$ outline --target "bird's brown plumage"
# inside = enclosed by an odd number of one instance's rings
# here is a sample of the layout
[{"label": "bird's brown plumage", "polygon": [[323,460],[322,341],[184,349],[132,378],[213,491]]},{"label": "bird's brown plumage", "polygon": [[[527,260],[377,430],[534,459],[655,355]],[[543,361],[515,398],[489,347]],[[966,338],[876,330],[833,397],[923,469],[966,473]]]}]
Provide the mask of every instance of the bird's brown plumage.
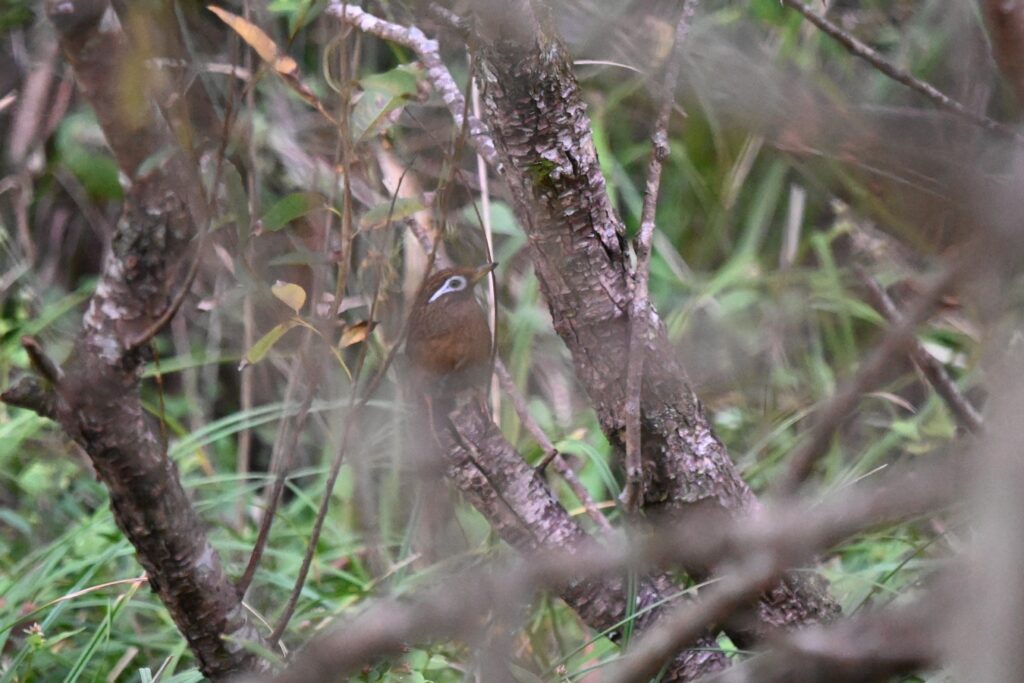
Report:
[{"label": "bird's brown plumage", "polygon": [[474,287],[494,266],[490,264],[477,268],[448,268],[433,274],[426,282],[411,310],[406,347],[406,353],[419,391],[453,393],[464,388],[484,385],[490,373],[491,351],[491,335],[486,314],[474,297]]}]

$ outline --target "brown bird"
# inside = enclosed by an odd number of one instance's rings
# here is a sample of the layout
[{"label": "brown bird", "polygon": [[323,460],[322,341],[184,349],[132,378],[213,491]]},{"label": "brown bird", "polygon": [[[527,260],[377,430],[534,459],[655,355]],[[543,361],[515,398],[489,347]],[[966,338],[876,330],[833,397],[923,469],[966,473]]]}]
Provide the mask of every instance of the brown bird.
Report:
[{"label": "brown bird", "polygon": [[475,268],[450,268],[442,270],[429,277],[419,293],[410,314],[406,351],[414,378],[416,390],[451,395],[465,388],[483,386],[490,374],[492,341],[486,314],[474,297],[474,286],[497,266],[494,262]]},{"label": "brown bird", "polygon": [[474,288],[497,264],[489,263],[476,268],[448,268],[431,275],[422,286],[410,310],[406,348],[408,375],[402,387],[408,407],[404,453],[410,464],[409,494],[404,499],[417,501],[413,545],[421,562],[435,562],[459,552],[461,535],[452,535],[451,521],[455,518],[449,491],[445,483],[445,449],[449,441],[447,421],[456,399],[475,401],[486,411],[485,388],[491,369],[492,338],[487,316],[474,296]]}]

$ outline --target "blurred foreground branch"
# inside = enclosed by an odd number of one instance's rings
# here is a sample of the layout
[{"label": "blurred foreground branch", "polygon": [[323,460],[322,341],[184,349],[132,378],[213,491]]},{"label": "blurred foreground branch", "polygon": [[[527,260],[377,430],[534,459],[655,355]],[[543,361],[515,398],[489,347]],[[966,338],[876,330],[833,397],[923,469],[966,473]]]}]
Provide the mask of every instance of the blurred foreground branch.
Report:
[{"label": "blurred foreground branch", "polygon": [[[640,537],[611,539],[606,547],[593,544],[541,548],[536,541],[518,540],[537,548],[529,557],[505,569],[486,567],[457,574],[410,600],[385,602],[372,606],[346,625],[311,643],[279,677],[260,679],[280,683],[305,683],[345,674],[386,653],[399,653],[407,644],[449,638],[477,641],[485,623],[517,612],[522,603],[541,590],[584,585],[597,586],[628,570],[647,571],[683,563],[722,566],[724,579],[707,589],[709,595],[680,603],[669,617],[653,619],[649,631],[622,660],[621,680],[641,680],[639,671],[657,671],[687,636],[708,630],[746,603],[737,600],[724,609],[723,595],[755,595],[767,580],[858,532],[936,510],[954,500],[964,475],[962,464],[948,459],[916,472],[890,475],[885,482],[866,491],[857,488],[822,505],[796,503],[770,510],[756,520],[736,520],[723,525],[718,515],[705,516],[696,512],[688,525],[662,524]],[[862,621],[800,632],[792,637],[793,646],[808,650],[822,639],[814,634],[853,633]],[[451,416],[461,429],[477,431],[484,418],[464,409]]]}]

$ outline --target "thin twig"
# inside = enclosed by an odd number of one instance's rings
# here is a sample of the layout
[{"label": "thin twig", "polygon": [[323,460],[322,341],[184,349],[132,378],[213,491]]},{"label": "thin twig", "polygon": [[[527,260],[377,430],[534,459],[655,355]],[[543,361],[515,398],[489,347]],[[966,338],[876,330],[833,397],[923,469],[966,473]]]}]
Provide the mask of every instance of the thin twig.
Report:
[{"label": "thin twig", "polygon": [[543,472],[541,465],[551,463],[563,478],[592,520],[604,531],[608,532],[612,530],[612,526],[605,515],[598,508],[595,502],[574,471],[561,455],[531,414],[524,398],[516,386],[513,379],[499,357],[495,360],[495,374],[502,388],[508,396],[522,424],[537,442],[545,453],[542,463],[535,468]]},{"label": "thin twig", "polygon": [[[983,418],[967,397],[961,392],[940,362],[928,352],[920,342],[915,340],[910,350],[912,360],[945,403],[957,421],[965,430],[976,434],[982,432],[984,425]],[[892,324],[897,326],[902,320],[902,315],[888,294],[874,278],[861,267],[855,267],[855,273],[865,287],[870,304]]]},{"label": "thin twig", "polygon": [[[310,569],[329,506],[331,497],[347,448],[355,417],[370,401],[393,362],[407,332],[410,315],[406,314],[399,335],[375,375],[365,384],[361,395],[355,389],[363,370],[369,344],[362,344],[353,373],[353,387],[339,445],[329,471],[325,490],[320,503],[303,560],[291,594],[269,640],[272,646],[278,643],[293,615]],[[420,287],[424,286],[434,264],[438,242],[433,245]],[[369,320],[373,319],[379,299],[380,291],[379,285],[374,293],[369,312]],[[405,174],[403,173],[395,190],[387,220],[389,223]]]},{"label": "thin twig", "polygon": [[637,512],[643,504],[643,467],[641,447],[641,398],[644,357],[651,329],[649,295],[649,278],[653,236],[656,228],[656,212],[663,162],[669,156],[668,128],[675,101],[675,92],[679,74],[681,60],[677,58],[681,46],[685,41],[696,5],[696,0],[686,0],[676,26],[672,57],[668,60],[661,94],[661,105],[652,136],[652,152],[648,167],[641,217],[640,229],[635,244],[637,259],[630,309],[630,318],[624,413],[625,431],[625,459],[626,483],[620,499],[627,510]]},{"label": "thin twig", "polygon": [[838,42],[853,55],[868,63],[885,75],[919,93],[940,107],[982,128],[1007,136],[1020,139],[1021,135],[1010,127],[984,116],[974,113],[961,103],[929,84],[916,78],[906,71],[885,60],[879,53],[816,12],[809,6],[798,0],[782,0],[783,4],[798,12],[823,32]]},{"label": "thin twig", "polygon": [[[242,575],[236,583],[236,588],[240,597],[244,597],[262,558],[291,467],[295,450],[323,373],[314,373],[296,416],[290,421],[285,419],[278,434],[271,458],[270,470],[275,476],[274,482],[267,494],[258,534],[245,569]],[[301,348],[292,365],[284,399],[285,410],[290,405],[297,381],[299,367],[303,365],[306,347],[313,335],[308,329]]]},{"label": "thin twig", "polygon": [[[487,162],[479,152],[476,155],[477,174],[480,187],[480,197],[483,229],[487,251],[487,262],[494,262],[494,248],[491,215],[491,203]],[[492,334],[492,345],[491,352],[492,358],[497,359],[498,310],[496,295],[496,276],[493,269],[488,277],[488,298],[489,312]],[[492,414],[496,416],[500,414],[500,399],[499,382],[496,376],[492,374],[490,392]],[[479,119],[481,115],[480,93],[475,80],[471,80],[469,84],[473,111],[473,115]]]},{"label": "thin twig", "polygon": [[[244,480],[248,475],[251,468],[251,460],[253,437],[253,430],[244,422],[238,434],[236,460],[236,471],[239,487],[244,489]],[[255,313],[252,293],[247,293],[243,296],[242,305],[242,326],[243,348],[249,351],[255,342]],[[242,372],[239,381],[239,405],[241,413],[248,414],[253,408],[253,372]],[[240,529],[244,526],[246,501],[244,495],[239,495],[237,507],[238,525]],[[244,587],[239,593],[244,595]]]},{"label": "thin twig", "polygon": [[[356,405],[356,387],[362,371],[369,344],[362,344],[357,360],[357,365],[352,375],[353,380],[348,408],[338,449],[332,461],[321,499],[300,568],[288,600],[277,621],[269,640],[272,647],[279,642],[295,611],[312,563],[337,479],[343,462],[355,416],[366,402],[367,396]],[[342,257],[339,263],[333,304],[329,318],[336,321],[347,283],[353,238],[351,206],[353,200],[350,187],[349,110],[348,104],[351,94],[351,66],[346,58],[342,63],[342,72],[341,115],[337,120],[340,138],[344,177],[342,221],[341,225]],[[280,496],[284,473],[279,471],[275,487],[276,498]],[[379,292],[379,286],[374,294],[370,312],[371,321]],[[311,398],[314,392],[312,386],[307,398]],[[292,442],[297,436],[297,427]]]},{"label": "thin twig", "polygon": [[814,464],[825,452],[832,436],[856,405],[862,395],[878,383],[892,358],[903,353],[914,343],[916,328],[927,319],[941,297],[964,268],[965,260],[960,259],[945,267],[921,295],[910,311],[899,323],[891,327],[881,342],[858,370],[820,410],[809,435],[791,456],[789,466],[775,486],[775,493],[784,495],[793,493],[811,472]]},{"label": "thin twig", "polygon": [[64,374],[59,365],[48,356],[40,343],[35,337],[26,335],[21,338],[21,344],[28,356],[30,363],[37,374],[43,379],[56,388],[64,378]]},{"label": "thin twig", "polygon": [[[245,226],[245,234],[249,237],[240,245],[241,257],[250,264],[253,254],[253,236],[256,217],[261,215],[260,194],[256,189],[261,186],[256,135],[247,135],[246,154],[249,168],[246,175],[249,224]],[[253,446],[253,430],[244,422],[237,439],[236,468],[239,488],[244,491],[245,481],[251,469]],[[244,597],[262,553],[260,537],[265,534],[269,536],[269,526],[276,511],[276,504],[269,501],[266,510],[274,508],[271,517],[261,519],[261,528],[244,574],[236,585],[240,596]],[[255,307],[252,293],[246,290],[242,302],[243,348],[248,352],[255,342]],[[241,373],[239,384],[239,409],[246,414],[252,410],[254,401],[253,371]],[[244,86],[243,97],[251,121],[256,119],[255,92],[255,80],[250,80]],[[244,493],[238,497],[237,511],[239,529],[245,526],[246,497]],[[254,67],[252,50],[243,50],[242,58],[245,69],[252,75]],[[251,21],[251,3],[247,1],[243,4],[245,20]],[[231,92],[233,96],[228,100],[228,106],[234,105],[236,84],[232,78]],[[307,330],[301,348],[305,349],[311,335]],[[239,41],[233,41],[236,52],[234,62],[238,62]],[[289,383],[286,392],[286,405],[292,382],[293,372],[289,377]]]},{"label": "thin twig", "polygon": [[[244,572],[235,585],[239,596],[244,597],[261,562],[293,462],[299,436],[303,431],[314,398],[324,377],[324,373],[311,373],[306,371],[308,383],[297,412],[293,418],[283,418],[273,445],[269,470],[274,476],[273,484],[266,491],[259,531]],[[284,406],[290,406],[301,370],[307,367],[309,349],[314,337],[313,331],[306,329],[288,372],[288,380],[284,397]],[[259,214],[258,175],[256,144],[251,135],[247,151],[252,172],[248,174],[249,206],[250,220]],[[239,437],[239,457],[236,470],[240,477],[240,484],[250,468],[252,431],[246,428]],[[253,297],[248,293],[243,301],[245,348],[251,348],[253,331]],[[242,374],[240,401],[244,411],[252,408],[252,371]],[[244,92],[249,113],[255,111],[255,89],[249,84]],[[314,271],[313,301],[320,300],[320,271]],[[329,234],[334,213],[327,211],[325,234]],[[239,523],[244,521],[244,503],[240,499]],[[244,245],[246,258],[251,257],[251,240]],[[252,54],[246,50],[246,66],[251,69]],[[245,17],[249,18],[250,4],[245,2]],[[333,191],[328,200],[328,206],[334,203]],[[330,239],[324,239],[326,245]]]}]

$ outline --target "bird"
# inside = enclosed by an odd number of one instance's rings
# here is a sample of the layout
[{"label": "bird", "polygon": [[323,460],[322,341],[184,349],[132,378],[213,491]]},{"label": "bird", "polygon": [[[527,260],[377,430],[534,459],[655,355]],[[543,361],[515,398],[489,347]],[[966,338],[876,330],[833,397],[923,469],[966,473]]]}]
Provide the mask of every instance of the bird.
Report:
[{"label": "bird", "polygon": [[452,437],[450,415],[457,404],[488,413],[485,388],[490,377],[492,362],[492,337],[487,315],[475,298],[474,287],[495,269],[496,263],[487,263],[478,267],[445,268],[426,278],[409,310],[405,351],[405,380],[399,385],[406,404],[403,453],[409,469],[404,500],[416,500],[413,545],[420,562],[432,563],[459,552],[460,542],[450,525],[455,516],[449,490],[445,482],[447,458]]},{"label": "bird", "polygon": [[413,377],[414,391],[435,397],[441,396],[452,397],[463,389],[483,387],[491,374],[492,338],[486,313],[474,297],[474,286],[486,277],[498,265],[492,262],[476,267],[457,267],[443,269],[429,277],[421,288],[411,309],[406,344],[406,355]]}]

